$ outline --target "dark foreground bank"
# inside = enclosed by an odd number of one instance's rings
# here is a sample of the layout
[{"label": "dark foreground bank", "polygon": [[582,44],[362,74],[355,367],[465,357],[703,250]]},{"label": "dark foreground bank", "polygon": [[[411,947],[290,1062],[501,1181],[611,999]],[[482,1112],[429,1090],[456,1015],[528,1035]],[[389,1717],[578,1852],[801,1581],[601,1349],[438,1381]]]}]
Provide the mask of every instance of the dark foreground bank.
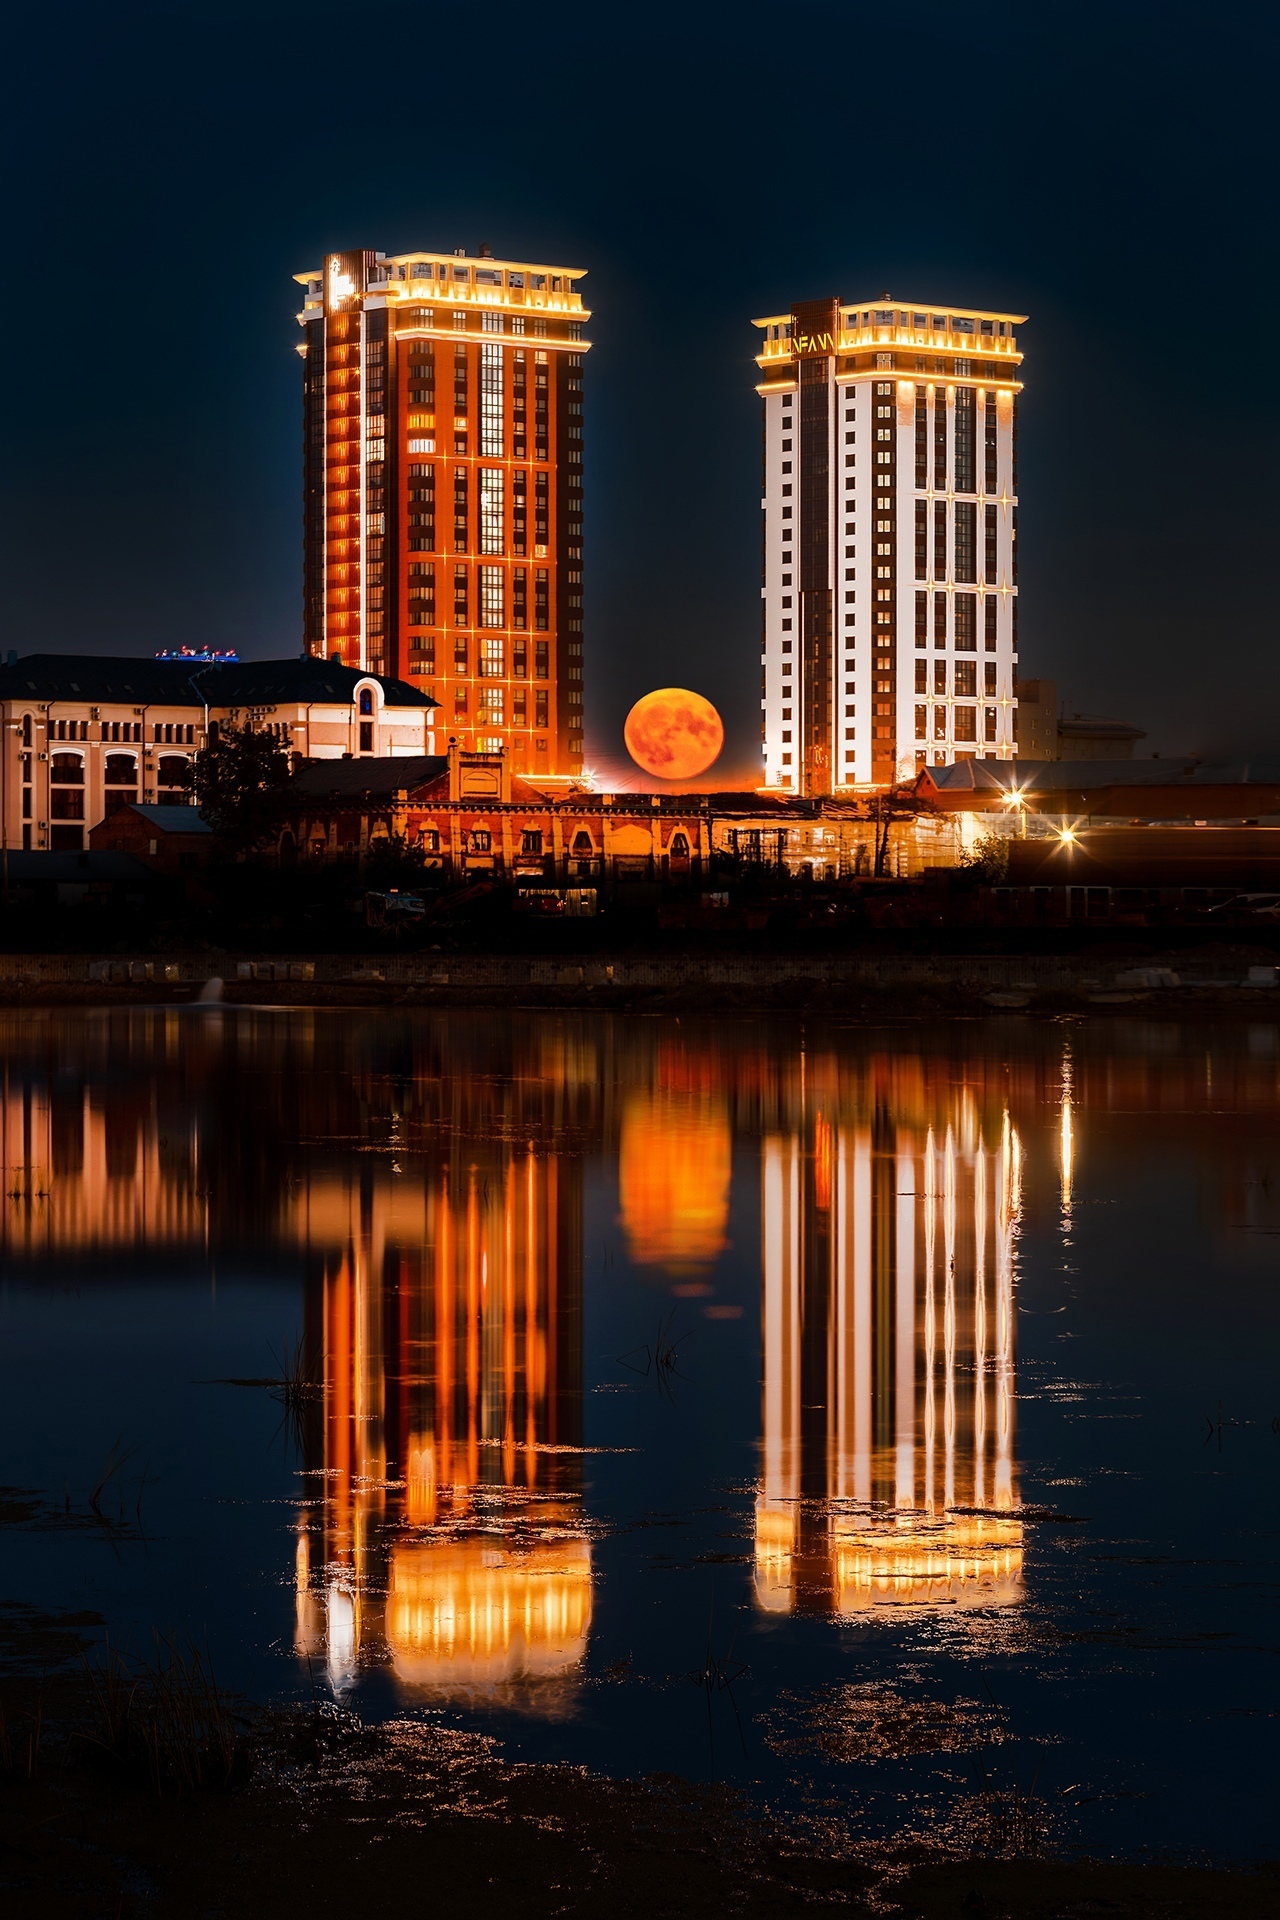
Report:
[{"label": "dark foreground bank", "polygon": [[509,1764],[491,1739],[407,1722],[371,1728],[329,1710],[235,1720],[182,1668],[180,1712],[168,1697],[160,1733],[147,1719],[150,1681],[102,1662],[76,1664],[81,1621],[50,1621],[9,1609],[1,1627],[9,1657],[0,1727],[0,1908],[14,1920],[269,1920],[370,1912],[607,1916],[781,1915],[819,1908],[918,1916],[989,1915],[1021,1920],[1101,1913],[1159,1920],[1191,1915],[1236,1920],[1274,1914],[1280,1904],[1280,1872],[1057,1860],[1037,1841],[1034,1805],[976,1807],[967,1847],[901,1853],[859,1848],[849,1835],[857,1809],[825,1806],[800,1828],[788,1827],[729,1791],[668,1778],[610,1782],[574,1768]]}]

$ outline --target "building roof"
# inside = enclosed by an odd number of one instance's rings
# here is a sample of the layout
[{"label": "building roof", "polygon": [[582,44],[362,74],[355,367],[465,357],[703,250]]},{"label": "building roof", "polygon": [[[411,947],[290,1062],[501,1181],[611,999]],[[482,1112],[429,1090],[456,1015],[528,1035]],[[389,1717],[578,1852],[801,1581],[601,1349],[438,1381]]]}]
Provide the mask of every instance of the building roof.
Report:
[{"label": "building roof", "polygon": [[448,774],[447,756],[372,756],[365,758],[328,760],[312,760],[295,774],[291,783],[294,790],[311,798],[335,796],[350,798],[390,799],[395,792],[414,789]]},{"label": "building roof", "polygon": [[[1128,741],[1136,741],[1146,737],[1146,731],[1130,723],[1111,719],[1074,714],[1060,717],[1058,723],[1059,735],[1064,738]],[[1021,701],[1021,685],[1018,695]]]},{"label": "building roof", "polygon": [[[1015,790],[1034,800],[1037,795],[1067,797],[1084,805],[1092,794],[1099,799],[1125,788],[1136,795],[1145,790],[1200,792],[1236,788],[1257,790],[1280,787],[1280,761],[1267,760],[1203,762],[1190,757],[1153,758],[1140,760],[1004,761],[963,760],[946,767],[924,769],[917,788],[927,795],[931,787],[941,805],[962,809],[966,804],[989,805]],[[1242,793],[1242,805],[1250,804]]]},{"label": "building roof", "polygon": [[150,804],[132,803],[119,811],[133,813],[142,817],[147,824],[160,833],[205,836],[212,835],[212,828],[195,807],[171,804]]},{"label": "building roof", "polygon": [[370,674],[307,655],[283,659],[206,664],[139,657],[36,653],[11,660],[0,668],[0,700],[67,701],[145,705],[240,707],[305,702],[350,704],[357,685],[374,680],[382,689],[387,706],[429,709],[438,703],[407,682]]}]

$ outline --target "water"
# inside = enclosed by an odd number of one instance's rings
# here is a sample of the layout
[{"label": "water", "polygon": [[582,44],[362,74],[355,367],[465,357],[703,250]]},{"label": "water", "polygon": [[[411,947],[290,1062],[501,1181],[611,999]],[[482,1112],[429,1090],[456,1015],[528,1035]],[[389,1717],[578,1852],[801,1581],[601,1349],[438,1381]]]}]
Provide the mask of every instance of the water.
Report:
[{"label": "water", "polygon": [[[411,1712],[498,1733],[512,1755],[743,1781],[808,1819],[839,1818],[861,1834],[965,1831],[985,1807],[1028,1804],[1058,1842],[1138,1857],[1147,1851],[1257,1858],[1271,1844],[1278,1663],[1280,1028],[1269,1025],[1003,1020],[866,1027],[549,1015],[212,1009],[3,1013],[4,1276],[0,1296],[0,1483],[42,1491],[34,1516],[1,1530],[0,1600],[97,1613],[131,1645],[174,1630],[208,1644],[221,1678],[259,1700],[335,1695],[369,1717]],[[304,1383],[292,1396],[258,1383],[284,1372]]]}]

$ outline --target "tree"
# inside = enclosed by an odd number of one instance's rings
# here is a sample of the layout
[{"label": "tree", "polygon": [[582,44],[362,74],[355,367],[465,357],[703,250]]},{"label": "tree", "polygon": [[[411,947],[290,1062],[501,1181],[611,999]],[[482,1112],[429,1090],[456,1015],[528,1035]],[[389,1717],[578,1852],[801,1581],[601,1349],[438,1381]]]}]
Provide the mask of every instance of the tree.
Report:
[{"label": "tree", "polygon": [[914,790],[896,787],[874,795],[868,804],[868,813],[874,824],[874,848],[873,873],[876,878],[889,877],[890,830],[896,820],[915,819],[924,809]]},{"label": "tree", "polygon": [[985,884],[997,885],[1007,881],[1009,864],[1009,840],[998,834],[987,834],[977,838],[972,847],[961,856],[960,865]]},{"label": "tree", "polygon": [[292,769],[289,755],[273,734],[248,727],[223,726],[197,756],[189,780],[202,814],[226,850],[239,855],[251,853],[276,837],[288,816],[290,804],[288,786]]}]

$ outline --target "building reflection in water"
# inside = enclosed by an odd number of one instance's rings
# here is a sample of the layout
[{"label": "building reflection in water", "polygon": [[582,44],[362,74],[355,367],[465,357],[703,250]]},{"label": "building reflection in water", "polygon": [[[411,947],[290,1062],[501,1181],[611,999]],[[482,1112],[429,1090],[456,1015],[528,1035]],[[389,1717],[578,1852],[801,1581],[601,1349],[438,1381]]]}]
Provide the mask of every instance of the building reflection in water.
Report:
[{"label": "building reflection in water", "polygon": [[763,1462],[756,1516],[756,1597],[766,1611],[808,1610],[852,1617],[881,1606],[992,1606],[1020,1596],[1023,1530],[1015,1514],[1013,1271],[1021,1154],[1018,1135],[1006,1111],[982,1112],[968,1089],[930,1101],[887,1061],[871,1060],[863,1098],[836,1097],[827,1112],[815,1103],[800,1128],[767,1134],[762,1143],[763,1293]]},{"label": "building reflection in water", "polygon": [[[1233,1227],[1277,1230],[1272,1129],[1280,1101],[1280,1044],[1272,1027],[1205,1039],[1133,1022],[1074,1036],[1068,1053],[1029,1032],[1023,1049],[955,1025],[900,1037],[893,1052],[855,1033],[798,1045],[792,1030],[598,1019],[589,1015],[214,1013],[158,1009],[0,1012],[0,1253],[7,1280],[61,1276],[92,1286],[115,1273],[306,1278],[306,1360],[324,1388],[301,1413],[307,1495],[296,1535],[297,1652],[341,1686],[372,1665],[435,1697],[500,1697],[544,1714],[569,1711],[591,1625],[592,1562],[581,1509],[583,1156],[617,1152],[622,1229],[634,1264],[710,1290],[728,1241],[732,1143],[761,1154],[763,1438],[754,1581],[759,1606],[855,1618],[889,1605],[992,1605],[1017,1599],[1022,1574],[1014,1431],[1014,1257],[1023,1186],[1021,1137],[1037,1142],[1026,1183],[1028,1216],[1069,1238],[1086,1134],[1096,1163],[1131,1151],[1133,1113],[1160,1113],[1163,1141],[1219,1183],[1218,1215]],[[1213,1114],[1214,1157],[1205,1161],[1204,1115]]]},{"label": "building reflection in water", "polygon": [[307,1343],[325,1384],[312,1444],[311,1474],[320,1496],[301,1518],[297,1551],[297,1649],[306,1659],[323,1661],[335,1686],[348,1684],[360,1668],[387,1662],[400,1682],[442,1697],[504,1696],[506,1704],[562,1712],[586,1644],[591,1612],[591,1557],[577,1507],[581,1436],[581,1192],[576,1159],[466,1136],[450,1142],[419,1179],[352,1177],[325,1203],[349,1208],[353,1231],[342,1253],[329,1257],[309,1293]]}]

